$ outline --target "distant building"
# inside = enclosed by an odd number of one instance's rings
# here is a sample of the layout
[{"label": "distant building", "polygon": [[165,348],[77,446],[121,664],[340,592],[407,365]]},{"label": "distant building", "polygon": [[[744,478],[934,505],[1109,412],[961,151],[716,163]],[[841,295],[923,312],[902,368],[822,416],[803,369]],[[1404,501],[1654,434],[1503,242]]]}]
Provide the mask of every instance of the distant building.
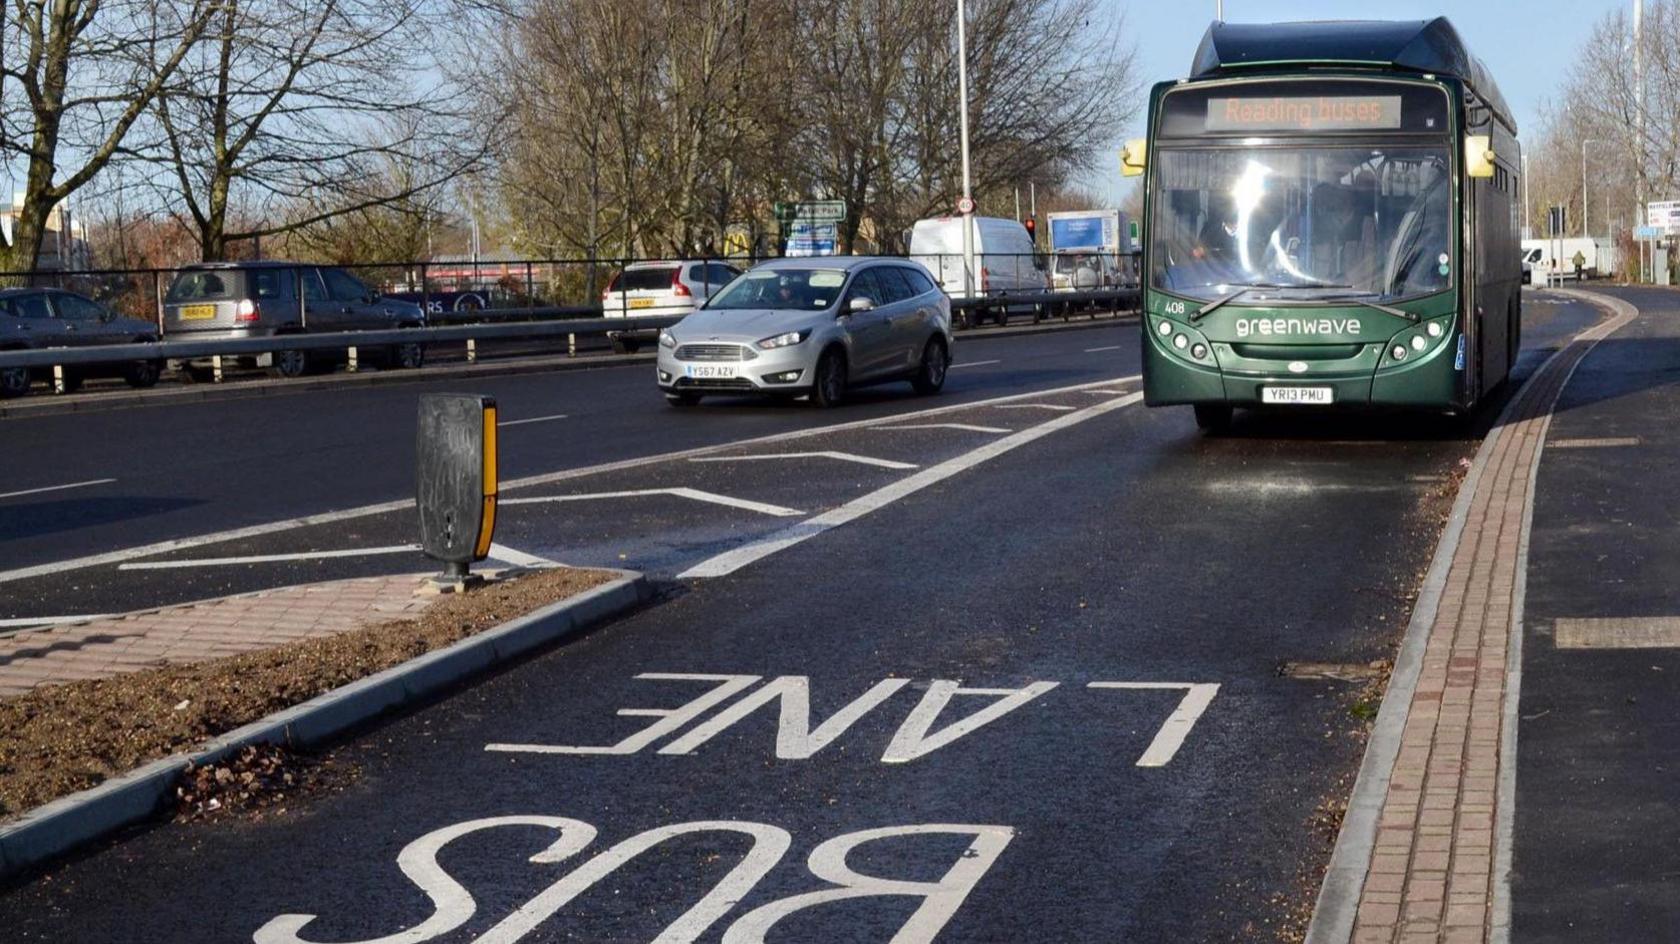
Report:
[{"label": "distant building", "polygon": [[[35,269],[39,271],[69,271],[84,270],[91,267],[91,254],[86,224],[66,203],[59,203],[48,216]],[[9,246],[12,242],[14,224],[23,207],[24,192],[14,192],[10,204],[0,208],[0,232]]]}]

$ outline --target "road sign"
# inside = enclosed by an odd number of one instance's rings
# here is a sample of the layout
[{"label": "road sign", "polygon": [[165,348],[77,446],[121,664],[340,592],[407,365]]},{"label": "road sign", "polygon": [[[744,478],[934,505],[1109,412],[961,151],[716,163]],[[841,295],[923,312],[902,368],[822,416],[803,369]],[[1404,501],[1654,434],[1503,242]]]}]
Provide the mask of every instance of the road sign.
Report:
[{"label": "road sign", "polygon": [[1637,240],[1654,240],[1662,237],[1668,233],[1665,228],[1656,226],[1639,226],[1634,228],[1634,238]]},{"label": "road sign", "polygon": [[1647,225],[1664,230],[1664,234],[1680,234],[1680,201],[1655,201],[1647,204]]},{"label": "road sign", "polygon": [[846,205],[844,200],[826,200],[828,201],[776,202],[773,208],[776,219],[784,221],[797,221],[819,223],[836,223],[846,219]]},{"label": "road sign", "polygon": [[970,197],[963,197],[958,200],[957,207],[958,213],[965,215],[972,214],[975,210],[975,201]]},{"label": "road sign", "polygon": [[1554,237],[1562,236],[1567,230],[1567,207],[1560,205],[1548,206],[1548,221],[1549,227],[1548,232],[1549,236]]},{"label": "road sign", "polygon": [[787,224],[786,237],[785,256],[829,256],[837,253],[837,224],[832,222],[818,222],[797,221]]}]

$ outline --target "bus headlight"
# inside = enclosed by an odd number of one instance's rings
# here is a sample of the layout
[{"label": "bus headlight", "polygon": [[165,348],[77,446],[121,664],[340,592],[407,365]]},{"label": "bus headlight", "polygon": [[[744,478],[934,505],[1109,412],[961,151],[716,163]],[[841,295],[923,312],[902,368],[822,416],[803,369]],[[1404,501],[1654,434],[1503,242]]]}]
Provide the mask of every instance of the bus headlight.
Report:
[{"label": "bus headlight", "polygon": [[1442,336],[1444,332],[1443,326],[1438,322],[1431,322],[1426,326],[1426,331],[1431,338],[1438,338]]},{"label": "bus headlight", "polygon": [[[1424,351],[1427,347],[1429,342],[1423,335],[1414,335],[1411,340],[1411,346],[1415,351],[1420,352]],[[1433,324],[1431,327],[1435,327]]]},{"label": "bus headlight", "polygon": [[1173,343],[1174,347],[1180,350],[1186,349],[1189,344],[1189,340],[1187,336],[1183,334],[1176,334],[1173,339]]},{"label": "bus headlight", "polygon": [[1407,356],[1408,352],[1406,346],[1397,344],[1391,349],[1390,353],[1393,359],[1397,361],[1403,361]]}]

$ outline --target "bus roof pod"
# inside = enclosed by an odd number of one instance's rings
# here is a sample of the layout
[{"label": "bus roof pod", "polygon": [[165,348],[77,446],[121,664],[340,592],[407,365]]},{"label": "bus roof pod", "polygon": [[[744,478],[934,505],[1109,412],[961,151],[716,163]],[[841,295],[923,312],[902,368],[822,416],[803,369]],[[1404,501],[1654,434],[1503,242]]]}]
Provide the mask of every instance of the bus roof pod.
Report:
[{"label": "bus roof pod", "polygon": [[1197,49],[1189,77],[1198,80],[1283,66],[1295,71],[1304,65],[1344,66],[1373,65],[1456,78],[1467,84],[1514,131],[1516,124],[1508,106],[1485,67],[1469,51],[1453,24],[1445,16],[1427,20],[1391,21],[1324,21],[1265,24],[1216,22],[1210,26]]}]

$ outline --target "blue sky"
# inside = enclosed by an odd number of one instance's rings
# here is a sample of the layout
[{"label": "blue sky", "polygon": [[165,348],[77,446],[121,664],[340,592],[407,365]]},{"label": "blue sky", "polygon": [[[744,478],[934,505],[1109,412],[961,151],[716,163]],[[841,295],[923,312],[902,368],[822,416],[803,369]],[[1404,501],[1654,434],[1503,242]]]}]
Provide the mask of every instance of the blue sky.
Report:
[{"label": "blue sky", "polygon": [[[1572,55],[1592,25],[1608,12],[1617,8],[1632,11],[1632,0],[1485,0],[1481,2],[1389,0],[1379,4],[1324,0],[1225,0],[1225,18],[1235,23],[1333,19],[1419,19],[1448,15],[1475,54],[1488,66],[1516,115],[1522,134],[1535,131],[1543,101],[1556,98]],[[1126,17],[1128,39],[1137,44],[1139,71],[1145,87],[1159,80],[1184,77],[1197,44],[1214,16],[1215,0],[1101,0],[1112,14]],[[1104,162],[1094,183],[1102,191],[1114,197],[1124,190],[1110,160]],[[1142,102],[1137,115],[1118,140],[1143,136]]]}]

